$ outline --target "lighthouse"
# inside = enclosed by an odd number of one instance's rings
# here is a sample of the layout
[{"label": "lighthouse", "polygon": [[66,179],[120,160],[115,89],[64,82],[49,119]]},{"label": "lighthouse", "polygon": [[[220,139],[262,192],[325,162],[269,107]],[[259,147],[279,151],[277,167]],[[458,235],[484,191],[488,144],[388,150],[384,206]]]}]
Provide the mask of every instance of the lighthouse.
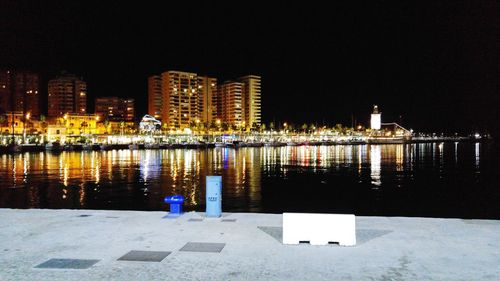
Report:
[{"label": "lighthouse", "polygon": [[381,126],[381,112],[379,112],[378,107],[377,105],[374,105],[373,112],[371,115],[371,129],[374,130],[380,130]]}]

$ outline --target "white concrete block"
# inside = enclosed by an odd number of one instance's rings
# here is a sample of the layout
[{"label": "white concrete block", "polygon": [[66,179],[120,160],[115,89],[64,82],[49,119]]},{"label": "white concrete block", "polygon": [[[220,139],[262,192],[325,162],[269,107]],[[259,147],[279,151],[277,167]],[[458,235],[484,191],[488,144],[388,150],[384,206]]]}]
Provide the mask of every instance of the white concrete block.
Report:
[{"label": "white concrete block", "polygon": [[302,241],[308,241],[312,245],[326,245],[330,242],[338,243],[343,246],[354,246],[356,243],[355,218],[354,214],[324,214],[302,213],[283,213],[283,244],[298,244]]}]

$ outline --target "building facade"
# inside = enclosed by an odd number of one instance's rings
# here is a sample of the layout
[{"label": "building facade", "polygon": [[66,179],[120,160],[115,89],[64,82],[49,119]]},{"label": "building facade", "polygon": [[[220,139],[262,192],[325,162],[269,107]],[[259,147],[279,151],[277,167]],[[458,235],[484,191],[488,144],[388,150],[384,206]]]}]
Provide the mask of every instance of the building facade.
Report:
[{"label": "building facade", "polygon": [[60,117],[65,115],[63,114],[86,114],[87,110],[87,87],[86,82],[74,75],[64,73],[56,78],[49,81],[48,84],[48,117]]},{"label": "building facade", "polygon": [[241,77],[234,81],[228,81],[218,86],[217,78],[199,75],[191,72],[167,71],[159,75],[148,77],[148,114],[161,121],[164,127],[181,129],[195,126],[201,122],[207,125],[224,122],[232,126],[249,129],[261,127],[261,77],[256,75],[249,75]]},{"label": "building facade", "polygon": [[242,89],[242,109],[243,120],[246,128],[259,128],[261,124],[261,77],[256,75],[249,75],[241,77],[237,80],[243,84]]},{"label": "building facade", "polygon": [[162,93],[162,81],[161,76],[155,75],[148,78],[148,114],[152,116],[157,119],[161,119],[162,115],[163,100]]},{"label": "building facade", "polygon": [[204,76],[198,76],[198,108],[200,121],[206,124],[212,123],[217,117],[217,79],[212,77]]},{"label": "building facade", "polygon": [[219,86],[218,91],[218,104],[219,106],[218,117],[221,121],[230,125],[238,127],[245,126],[243,113],[242,106],[242,99],[244,84],[240,82],[232,81],[227,81]]},{"label": "building facade", "polygon": [[95,113],[99,118],[100,120],[117,121],[133,121],[135,116],[134,103],[134,99],[124,99],[117,97],[100,97],[95,99]]},{"label": "building facade", "polygon": [[24,114],[28,113],[32,116],[37,117],[40,115],[40,78],[38,74],[27,71],[4,70],[6,69],[0,71],[0,113],[4,113],[8,111],[17,111],[24,112]]},{"label": "building facade", "polygon": [[[153,76],[149,78],[148,100],[150,101],[148,114],[158,119],[163,123],[165,127],[181,129],[191,127],[195,122],[200,121],[198,91],[198,77],[196,73],[176,71],[167,71],[162,73],[159,81],[157,76]],[[157,86],[160,81],[161,86]]]}]

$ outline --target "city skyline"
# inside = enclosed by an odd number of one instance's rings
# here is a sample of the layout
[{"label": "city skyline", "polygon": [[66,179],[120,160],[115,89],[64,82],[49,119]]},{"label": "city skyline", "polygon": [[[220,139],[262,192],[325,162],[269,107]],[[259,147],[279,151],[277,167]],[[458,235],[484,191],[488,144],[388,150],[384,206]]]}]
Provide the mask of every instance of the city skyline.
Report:
[{"label": "city skyline", "polygon": [[[147,95],[147,78],[168,69],[194,72],[223,81],[251,73],[262,76],[262,123],[274,122],[342,124],[369,123],[367,114],[375,103],[383,109],[386,119],[420,131],[470,132],[474,130],[491,131],[498,128],[499,113],[495,110],[500,100],[497,81],[500,63],[495,35],[498,31],[498,19],[494,14],[496,3],[488,0],[475,8],[468,4],[443,1],[415,4],[391,2],[364,4],[337,4],[331,8],[276,3],[263,5],[239,6],[226,2],[194,4],[170,3],[169,8],[184,12],[165,17],[165,5],[143,8],[121,3],[89,4],[82,2],[29,3],[20,1],[6,3],[1,28],[5,44],[1,46],[0,61],[2,67],[30,70],[40,74],[44,84],[64,69],[84,78],[88,85],[88,101],[98,97],[113,96],[136,99],[137,116],[147,113],[147,101],[139,98]],[[181,21],[181,13],[188,16],[188,22]],[[93,112],[92,104],[88,103],[89,112]]]}]

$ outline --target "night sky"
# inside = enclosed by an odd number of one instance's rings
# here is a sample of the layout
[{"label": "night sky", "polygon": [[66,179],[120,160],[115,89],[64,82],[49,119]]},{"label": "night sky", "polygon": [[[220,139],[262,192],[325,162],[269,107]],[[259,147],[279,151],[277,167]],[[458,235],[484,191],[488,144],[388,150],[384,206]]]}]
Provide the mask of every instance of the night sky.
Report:
[{"label": "night sky", "polygon": [[108,1],[0,1],[0,66],[38,71],[45,82],[63,69],[81,76],[88,83],[89,105],[93,109],[93,97],[111,95],[136,98],[136,107],[139,114],[147,113],[147,77],[168,70],[181,70],[216,76],[220,82],[246,74],[262,75],[263,121],[329,124],[343,123],[350,126],[353,120],[367,125],[373,103],[381,108],[383,122],[396,121],[413,130],[469,133],[478,130],[495,134],[500,120],[500,26],[499,1],[414,1],[372,1],[362,4],[326,2],[259,1],[180,1],[188,4],[180,4],[173,1],[140,1],[130,5],[118,0],[113,4]]}]

